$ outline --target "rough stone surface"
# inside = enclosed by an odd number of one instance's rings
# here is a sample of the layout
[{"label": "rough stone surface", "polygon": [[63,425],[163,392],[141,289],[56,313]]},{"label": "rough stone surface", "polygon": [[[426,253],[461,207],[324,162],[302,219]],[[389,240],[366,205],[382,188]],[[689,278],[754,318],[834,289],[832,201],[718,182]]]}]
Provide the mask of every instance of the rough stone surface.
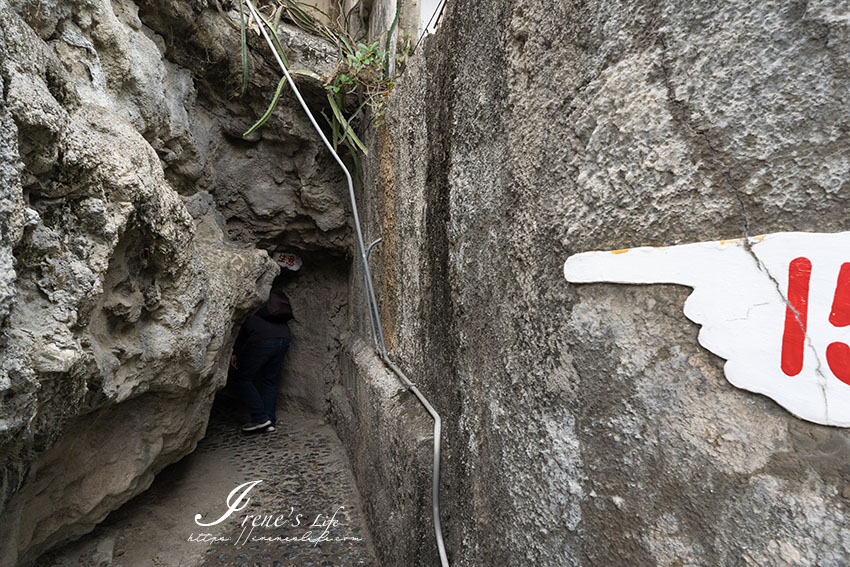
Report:
[{"label": "rough stone surface", "polygon": [[[204,433],[214,392],[224,385],[234,327],[257,305],[277,270],[265,253],[248,246],[331,250],[344,257],[348,229],[337,178],[325,169],[326,154],[289,100],[283,101],[266,131],[245,142],[238,137],[261,114],[277,81],[252,36],[252,93],[243,100],[229,100],[239,60],[238,37],[221,14],[204,2],[146,2],[142,11],[130,0],[68,2],[1,0],[0,9],[0,461],[0,565],[27,565],[44,550],[89,531],[112,510],[149,486],[156,472],[190,452]],[[290,29],[284,35],[293,60],[316,65],[313,72],[328,72],[331,49]],[[305,89],[321,92],[316,81]]]},{"label": "rough stone surface", "polygon": [[348,275],[350,262],[341,257],[316,255],[311,255],[297,274],[288,274],[291,279],[285,286],[285,290],[293,306],[294,318],[288,323],[293,336],[281,373],[281,395],[287,402],[323,416],[328,410],[332,387],[341,382],[340,355],[342,347],[341,336],[348,321]]},{"label": "rough stone surface", "polygon": [[[233,10],[224,15],[202,2],[197,5],[175,0],[141,3],[138,17],[158,35],[163,57],[198,77],[193,89],[169,90],[171,104],[186,108],[189,118],[183,129],[188,135],[188,141],[177,139],[154,144],[167,166],[166,173],[181,192],[195,192],[198,188],[210,191],[227,224],[228,235],[239,242],[271,249],[283,246],[310,252],[324,250],[348,251],[351,235],[347,211],[347,189],[342,175],[287,86],[268,124],[245,139],[241,136],[264,113],[282,75],[260,33],[249,32],[249,88],[241,99],[237,95],[241,70],[239,35],[229,23],[238,26],[238,12]],[[292,68],[310,71],[321,79],[296,75],[304,95],[320,122],[324,120],[319,112],[327,103],[322,81],[333,73],[337,58],[337,47],[284,23],[279,27],[279,36]]]},{"label": "rough stone surface", "polygon": [[[156,151],[162,162],[167,180],[179,193],[189,195],[203,189],[211,193],[227,224],[227,235],[241,243],[269,248],[284,244],[306,250],[345,249],[350,238],[345,206],[347,192],[342,176],[287,87],[266,127],[243,139],[242,135],[265,111],[282,74],[260,34],[254,31],[249,34],[249,86],[244,97],[238,97],[241,65],[237,10],[219,14],[213,2],[155,1],[136,4],[129,0],[86,2],[49,2],[17,0],[12,5],[50,46],[66,69],[83,105],[107,106],[129,121]],[[337,58],[337,48],[290,25],[280,24],[279,36],[293,68],[309,71],[320,79],[297,75],[304,95],[317,113],[326,103],[322,80],[333,73]]]},{"label": "rough stone surface", "polygon": [[[38,567],[136,567],[154,565],[173,567],[217,566],[238,567],[330,567],[377,567],[362,505],[343,447],[330,426],[314,415],[279,411],[276,432],[252,436],[241,435],[238,428],[247,416],[218,399],[211,414],[208,432],[194,453],[159,474],[149,490],[115,512],[87,536],[39,559]],[[203,522],[212,522],[224,513],[227,496],[237,485],[262,479],[249,493],[249,506],[214,526],[200,528],[193,519],[199,513]],[[241,529],[244,520],[250,528],[255,516],[260,518],[250,536]],[[259,523],[270,515],[269,527]],[[318,528],[333,515],[334,522]],[[309,532],[305,540],[297,540]]]},{"label": "rough stone surface", "polygon": [[[372,263],[392,354],[444,417],[443,522],[452,565],[843,565],[850,561],[849,432],[799,421],[766,398],[735,389],[722,377],[722,361],[697,345],[697,329],[680,310],[689,289],[670,286],[569,285],[562,277],[565,257],[580,251],[703,241],[790,230],[827,232],[850,229],[850,120],[846,111],[850,89],[850,15],[846,2],[642,2],[450,1],[441,31],[421,48],[393,93],[385,131],[373,137],[364,196],[367,237],[384,237]],[[417,526],[416,510],[406,509],[400,525]],[[379,444],[364,443],[354,449],[365,459]]]},{"label": "rough stone surface", "polygon": [[351,335],[345,334],[342,338],[344,345],[340,355],[343,381],[335,386],[331,394],[332,417],[342,440],[352,458],[351,465],[365,498],[365,508],[378,557],[382,565],[431,565],[439,563],[434,545],[431,519],[431,476],[433,423],[428,415],[424,414],[418,401],[384,365],[371,346]]},{"label": "rough stone surface", "polygon": [[[449,2],[441,33],[419,47],[386,112],[388,126],[371,137],[363,196],[367,239],[384,238],[372,260],[390,354],[444,416],[442,518],[452,565],[846,565],[850,559],[848,433],[799,421],[765,398],[733,389],[722,376],[722,361],[701,349],[680,307],[688,290],[674,287],[571,286],[562,279],[562,261],[573,252],[718,239],[786,230],[848,230],[850,19],[846,2],[643,1],[457,0]],[[253,307],[274,270],[251,245],[316,255],[315,272],[290,286],[297,318],[287,395],[316,410],[327,399],[365,497],[379,557],[387,565],[435,564],[436,552],[430,523],[431,419],[360,340],[369,336],[358,264],[347,260],[351,243],[344,183],[290,96],[285,95],[267,128],[243,140],[241,135],[264,110],[279,77],[260,37],[250,33],[250,93],[238,99],[239,51],[234,11],[221,13],[207,0],[73,0],[0,0],[0,516],[0,565],[26,564],[50,547],[91,529],[107,513],[149,485],[155,473],[193,448],[203,433],[213,392],[222,385],[233,326]],[[283,32],[292,60],[327,75],[334,50],[289,28]],[[320,80],[300,79],[312,105],[324,97]],[[372,7],[377,19],[392,13],[385,2]],[[352,336],[336,337],[347,315]],[[350,263],[348,299],[341,286]]]}]

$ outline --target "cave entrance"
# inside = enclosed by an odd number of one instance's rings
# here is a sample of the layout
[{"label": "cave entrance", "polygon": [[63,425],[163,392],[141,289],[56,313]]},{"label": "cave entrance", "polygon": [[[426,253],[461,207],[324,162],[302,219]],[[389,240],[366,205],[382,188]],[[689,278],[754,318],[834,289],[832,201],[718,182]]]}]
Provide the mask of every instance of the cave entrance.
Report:
[{"label": "cave entrance", "polygon": [[[42,558],[44,566],[89,565],[304,565],[379,566],[346,450],[328,419],[330,390],[341,381],[340,336],[348,322],[350,259],[335,252],[297,252],[303,264],[297,272],[283,271],[280,283],[292,302],[294,319],[289,322],[293,338],[281,369],[276,431],[246,436],[239,429],[249,416],[228,386],[217,393],[205,437],[199,441],[197,449],[157,475],[150,488],[114,512],[89,535]],[[210,524],[225,515],[237,485],[248,491],[249,504],[217,524],[204,527],[195,524],[197,519]],[[309,532],[321,541],[297,540]]]},{"label": "cave entrance", "polygon": [[[278,413],[285,411],[307,413],[325,417],[329,411],[330,392],[334,385],[341,382],[339,359],[341,345],[340,336],[346,326],[348,317],[350,259],[338,253],[326,251],[307,252],[288,250],[284,253],[277,252],[272,255],[281,264],[281,256],[299,269],[294,270],[281,266],[281,273],[275,280],[273,287],[280,287],[290,299],[294,316],[288,323],[293,336],[279,374]],[[226,411],[232,420],[244,419],[247,415],[238,400],[231,379],[226,388],[217,394],[216,409]],[[214,412],[210,419],[221,419],[221,413]]]}]

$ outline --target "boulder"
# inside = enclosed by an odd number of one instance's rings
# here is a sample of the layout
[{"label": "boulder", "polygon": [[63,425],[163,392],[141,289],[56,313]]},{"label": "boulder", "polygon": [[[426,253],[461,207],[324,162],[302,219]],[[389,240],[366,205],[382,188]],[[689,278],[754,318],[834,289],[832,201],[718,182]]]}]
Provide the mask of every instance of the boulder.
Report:
[{"label": "boulder", "polygon": [[0,565],[27,564],[48,548],[88,531],[114,509],[146,488],[159,470],[190,452],[204,433],[214,392],[224,385],[234,327],[258,304],[278,270],[265,252],[234,245],[225,235],[224,221],[212,207],[201,205],[210,195],[180,196],[165,177],[166,162],[155,148],[159,142],[195,157],[201,152],[179,98],[194,92],[188,74],[162,61],[158,47],[127,2],[43,3],[37,15],[27,3],[12,6],[5,0],[0,2],[0,81],[3,97],[0,113],[0,429]]}]

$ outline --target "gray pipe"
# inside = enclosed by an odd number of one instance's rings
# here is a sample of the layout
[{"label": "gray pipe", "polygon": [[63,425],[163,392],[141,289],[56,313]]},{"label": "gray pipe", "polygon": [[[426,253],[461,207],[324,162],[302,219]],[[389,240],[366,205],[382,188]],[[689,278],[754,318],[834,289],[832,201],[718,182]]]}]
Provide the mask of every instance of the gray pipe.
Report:
[{"label": "gray pipe", "polygon": [[435,410],[418,389],[385,354],[383,360],[397,376],[419,400],[434,420],[434,439],[433,462],[432,491],[432,499],[433,519],[441,565],[445,567],[449,566],[448,560],[442,535],[439,511],[439,486],[441,443],[441,419]]},{"label": "gray pipe", "polygon": [[[372,332],[373,344],[374,348],[376,352],[380,353],[382,352],[379,346],[378,339],[377,339],[375,326],[374,317],[371,309],[369,309],[370,323]],[[368,268],[368,263],[373,247],[383,239],[378,238],[369,245],[366,251],[366,263]]]},{"label": "gray pipe", "polygon": [[374,241],[368,246],[366,254],[367,258],[367,262],[370,257],[373,247],[378,244],[382,241],[382,238],[379,238]]},{"label": "gray pipe", "polygon": [[250,0],[245,0],[253,18],[279,65],[302,108],[327,148],[345,174],[349,190],[349,194],[363,268],[370,318],[373,325],[373,334],[376,330],[376,346],[380,345],[380,350],[376,349],[381,358],[406,387],[416,396],[434,420],[434,461],[433,468],[432,501],[435,534],[442,567],[449,567],[442,534],[439,511],[439,486],[441,419],[438,414],[413,383],[409,381],[402,371],[389,359],[376,300],[359,218],[352,178],[349,171],[319,126],[275,48],[255,8]]},{"label": "gray pipe", "polygon": [[[434,420],[434,439],[432,488],[433,510],[433,519],[437,536],[437,544],[442,566],[448,566],[448,561],[442,536],[439,512],[439,487],[441,444],[441,418],[435,410],[415,385],[389,358],[384,344],[382,358],[385,363],[399,379],[418,399]],[[379,238],[370,244],[367,251],[367,260],[374,246],[380,243],[383,239]]]},{"label": "gray pipe", "polygon": [[[254,20],[265,39],[296,97],[316,131],[343,171],[347,182],[361,258],[365,267],[366,255],[351,174],[319,126],[275,48],[255,8],[250,0],[245,0],[250,10]],[[373,310],[378,309],[375,301],[370,272],[367,265],[364,269],[364,279],[368,296],[367,301]],[[377,328],[377,333],[383,345],[383,333],[380,318],[375,310],[375,321]]]}]

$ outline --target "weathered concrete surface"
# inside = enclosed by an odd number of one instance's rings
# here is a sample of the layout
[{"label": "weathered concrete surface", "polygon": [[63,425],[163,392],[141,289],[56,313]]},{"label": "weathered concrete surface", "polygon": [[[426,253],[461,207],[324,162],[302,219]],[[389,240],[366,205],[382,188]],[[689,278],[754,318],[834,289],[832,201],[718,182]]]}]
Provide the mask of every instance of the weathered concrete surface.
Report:
[{"label": "weathered concrete surface", "polygon": [[[680,311],[688,289],[668,286],[569,285],[563,280],[562,261],[575,252],[711,240],[787,230],[833,231],[850,229],[850,119],[846,111],[850,95],[850,14],[846,2],[587,2],[458,0],[450,3],[442,31],[425,44],[394,91],[385,132],[373,140],[364,195],[368,236],[385,238],[372,261],[392,353],[445,418],[443,519],[452,565],[844,565],[850,561],[849,474],[850,433],[799,421],[767,399],[735,389],[722,376],[722,361],[697,346],[697,329]],[[398,520],[405,530],[418,524],[412,514]],[[362,443],[359,459],[378,446]]]},{"label": "weathered concrete surface", "polygon": [[351,463],[360,488],[365,497],[365,510],[368,517],[378,558],[383,565],[433,565],[439,562],[434,545],[431,519],[431,475],[433,423],[422,410],[418,401],[384,365],[371,346],[353,335],[346,334],[341,337],[344,345],[340,354],[343,382],[335,386],[331,394],[332,417],[339,435],[352,458]]}]

